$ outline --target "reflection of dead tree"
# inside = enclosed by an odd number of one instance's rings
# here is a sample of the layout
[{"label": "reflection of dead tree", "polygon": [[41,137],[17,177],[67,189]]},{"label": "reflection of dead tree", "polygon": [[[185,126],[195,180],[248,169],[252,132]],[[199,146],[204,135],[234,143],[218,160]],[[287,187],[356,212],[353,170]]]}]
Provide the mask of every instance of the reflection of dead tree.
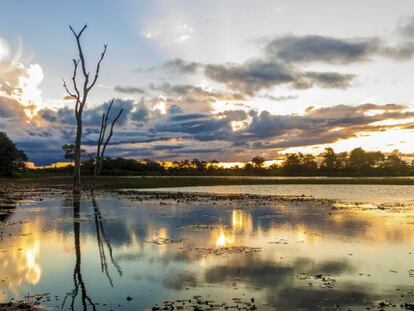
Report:
[{"label": "reflection of dead tree", "polygon": [[114,259],[113,256],[112,247],[109,241],[106,236],[104,229],[103,223],[102,216],[98,207],[96,201],[94,197],[92,197],[92,201],[94,209],[97,239],[100,257],[101,263],[101,269],[106,275],[108,279],[111,286],[113,286],[112,278],[109,273],[106,259],[106,255],[105,251],[104,244],[105,243],[108,249],[110,259],[112,263],[116,269],[119,275],[122,276],[122,271],[120,267]]},{"label": "reflection of dead tree", "polygon": [[80,291],[81,295],[81,300],[82,306],[84,311],[88,311],[88,306],[91,306],[92,310],[97,310],[95,305],[87,294],[85,283],[84,283],[81,270],[81,260],[80,237],[80,195],[75,193],[73,198],[74,236],[75,252],[76,258],[74,272],[73,274],[74,288],[71,293],[68,294],[63,301],[61,308],[62,310],[69,295],[71,298],[71,310],[79,310],[75,306],[76,299]]},{"label": "reflection of dead tree", "polygon": [[109,122],[109,116],[114,100],[112,99],[107,109],[106,113],[103,113],[102,118],[100,131],[99,138],[97,144],[97,151],[94,172],[93,186],[92,191],[95,187],[96,181],[96,176],[99,175],[102,169],[102,165],[106,149],[112,137],[113,133],[114,126],[120,117],[124,109],[121,109],[113,120],[111,124],[110,130],[108,136],[106,137],[106,133]]},{"label": "reflection of dead tree", "polygon": [[[75,162],[73,192],[79,192],[81,187],[81,174],[80,169],[81,153],[82,123],[82,116],[85,104],[86,104],[89,93],[96,83],[99,75],[100,67],[102,61],[106,53],[107,45],[105,45],[97,64],[95,72],[90,81],[90,72],[87,71],[85,59],[81,43],[81,37],[88,25],[85,25],[78,33],[70,25],[70,29],[75,37],[78,50],[78,59],[73,59],[74,70],[72,78],[73,90],[70,91],[65,81],[62,83],[69,96],[75,100],[75,114],[77,125],[76,137],[75,141],[74,162]],[[79,65],[80,65],[83,78],[81,85],[78,85],[77,74]]]}]

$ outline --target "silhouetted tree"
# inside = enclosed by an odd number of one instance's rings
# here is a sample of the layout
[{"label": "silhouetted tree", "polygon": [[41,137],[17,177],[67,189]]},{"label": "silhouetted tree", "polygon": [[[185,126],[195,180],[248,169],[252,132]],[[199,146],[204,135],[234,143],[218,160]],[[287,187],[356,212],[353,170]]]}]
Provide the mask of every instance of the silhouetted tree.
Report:
[{"label": "silhouetted tree", "polygon": [[381,165],[381,170],[387,175],[392,175],[396,176],[407,175],[409,172],[409,167],[407,163],[408,162],[403,161],[398,154],[399,153],[393,153],[390,155],[388,155]]},{"label": "silhouetted tree", "polygon": [[[65,144],[62,147],[63,152],[64,150],[64,157],[66,160],[70,160],[70,164],[71,163],[74,161],[75,155],[75,144]],[[85,149],[81,149],[81,156],[82,158],[82,154],[86,154],[86,150]]]},{"label": "silhouetted tree", "polygon": [[302,174],[308,175],[312,175],[317,173],[318,169],[318,165],[315,159],[315,156],[311,154],[307,154],[305,155],[301,155],[300,161],[301,161]]},{"label": "silhouetted tree", "polygon": [[348,161],[348,168],[350,172],[355,174],[362,175],[370,174],[373,172],[373,168],[379,167],[380,163],[384,160],[384,155],[380,152],[367,152],[360,147],[352,150],[350,153]]},{"label": "silhouetted tree", "polygon": [[300,175],[301,173],[301,156],[300,152],[299,154],[292,153],[287,155],[285,160],[282,165],[282,171],[287,175]]},{"label": "silhouetted tree", "polygon": [[25,163],[28,159],[24,151],[18,149],[12,141],[8,137],[4,132],[0,132],[0,176],[11,176],[15,174],[19,170],[25,167]]},{"label": "silhouetted tree", "polygon": [[[88,25],[84,25],[82,29],[77,33],[71,26],[69,27],[75,37],[78,51],[78,59],[73,59],[74,68],[72,77],[73,89],[70,91],[65,81],[63,81],[63,85],[69,96],[71,96],[75,101],[75,116],[77,124],[76,132],[75,145],[74,160],[75,164],[74,169],[74,175],[73,192],[79,192],[81,187],[81,143],[83,126],[82,119],[83,111],[88,98],[89,93],[96,83],[99,75],[100,66],[106,52],[107,47],[106,43],[96,66],[95,74],[90,81],[90,72],[87,71],[85,58],[81,44],[81,37]],[[79,64],[80,66],[83,77],[83,81],[79,87],[78,85],[77,76]]]},{"label": "silhouetted tree", "polygon": [[265,159],[264,158],[259,156],[255,156],[251,161],[255,168],[262,168],[265,162]]}]

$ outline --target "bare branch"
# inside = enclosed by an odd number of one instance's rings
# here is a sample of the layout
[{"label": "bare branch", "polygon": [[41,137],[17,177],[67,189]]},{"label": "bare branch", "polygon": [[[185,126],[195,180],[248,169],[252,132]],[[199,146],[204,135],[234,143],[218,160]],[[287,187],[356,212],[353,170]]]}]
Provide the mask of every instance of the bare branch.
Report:
[{"label": "bare branch", "polygon": [[72,75],[73,86],[75,90],[77,99],[80,99],[80,94],[79,90],[77,86],[76,80],[77,72],[78,65],[80,60],[77,60],[73,59],[74,68],[73,77]]},{"label": "bare branch", "polygon": [[123,111],[123,109],[121,109],[118,114],[112,122],[109,135],[108,136],[102,149],[102,151],[100,161],[98,168],[97,174],[101,174],[100,173],[102,166],[102,162],[107,146],[108,145],[113,134],[113,130],[114,126],[120,117]]},{"label": "bare branch", "polygon": [[72,93],[70,92],[64,79],[62,79],[63,83],[63,86],[68,94],[69,95],[72,97],[77,97]]},{"label": "bare branch", "polygon": [[79,57],[81,63],[83,74],[86,80],[88,80],[89,74],[86,70],[86,65],[84,56],[82,48],[80,41],[80,38],[83,32],[87,27],[87,25],[86,23],[79,33],[75,33],[77,32],[71,27],[73,26],[69,26],[76,39],[78,49]]},{"label": "bare branch", "polygon": [[78,38],[79,37],[82,35],[83,31],[87,28],[87,24],[86,23],[78,34],[77,34],[74,29],[73,29],[71,25],[69,27],[72,32],[74,35],[74,36]]},{"label": "bare branch", "polygon": [[98,78],[100,69],[100,65],[102,61],[103,60],[106,53],[107,48],[107,44],[105,44],[104,47],[104,49],[99,60],[97,64],[95,75],[93,80],[91,84],[88,88],[88,91],[93,88]]}]

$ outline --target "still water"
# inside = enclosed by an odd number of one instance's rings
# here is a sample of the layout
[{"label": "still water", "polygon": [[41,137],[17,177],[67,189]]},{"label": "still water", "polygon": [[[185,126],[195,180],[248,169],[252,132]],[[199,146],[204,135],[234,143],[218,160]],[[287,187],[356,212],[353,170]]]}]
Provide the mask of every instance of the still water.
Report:
[{"label": "still water", "polygon": [[282,184],[278,185],[247,185],[225,186],[200,186],[176,188],[172,188],[142,189],[146,191],[157,191],[188,192],[215,193],[224,194],[251,194],[264,195],[287,196],[303,196],[321,199],[337,200],[355,203],[356,202],[362,202],[374,204],[399,203],[414,203],[414,186],[410,185],[355,185],[349,184],[345,185],[335,184],[320,185],[306,184]]},{"label": "still water", "polygon": [[[333,202],[286,200],[237,196],[230,200],[224,196],[198,196],[184,197],[102,193],[94,199],[85,196],[79,204],[69,195],[54,195],[38,200],[21,201],[9,216],[1,216],[0,231],[0,303],[29,296],[53,310],[155,310],[173,306],[179,310],[219,310],[229,308],[268,310],[364,310],[368,307],[394,309],[409,307],[414,300],[414,211],[409,207],[393,206],[385,209],[353,207],[335,208]],[[388,190],[382,186],[375,186],[378,193],[385,197]],[[260,192],[268,193],[264,186],[259,186]],[[401,193],[408,191],[401,185]]]}]

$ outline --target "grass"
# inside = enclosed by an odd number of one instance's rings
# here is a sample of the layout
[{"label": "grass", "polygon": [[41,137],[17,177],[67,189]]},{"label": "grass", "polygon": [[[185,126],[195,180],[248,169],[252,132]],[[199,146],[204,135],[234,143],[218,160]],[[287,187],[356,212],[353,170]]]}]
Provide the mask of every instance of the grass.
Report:
[{"label": "grass", "polygon": [[[297,178],[293,177],[288,179],[274,179],[263,177],[264,178],[234,177],[202,177],[132,177],[118,177],[114,176],[108,177],[103,176],[97,179],[97,189],[118,189],[123,188],[127,189],[140,188],[154,188],[177,187],[207,186],[244,185],[267,185],[290,184],[317,184],[321,185],[330,184],[385,185],[414,185],[414,178],[378,177],[369,178],[365,177],[355,178]],[[0,179],[0,186],[10,184],[14,184],[39,186],[60,187],[71,187],[73,180],[69,177],[36,177],[32,178]],[[92,178],[88,177],[83,177],[83,184],[85,188],[91,186]]]}]

